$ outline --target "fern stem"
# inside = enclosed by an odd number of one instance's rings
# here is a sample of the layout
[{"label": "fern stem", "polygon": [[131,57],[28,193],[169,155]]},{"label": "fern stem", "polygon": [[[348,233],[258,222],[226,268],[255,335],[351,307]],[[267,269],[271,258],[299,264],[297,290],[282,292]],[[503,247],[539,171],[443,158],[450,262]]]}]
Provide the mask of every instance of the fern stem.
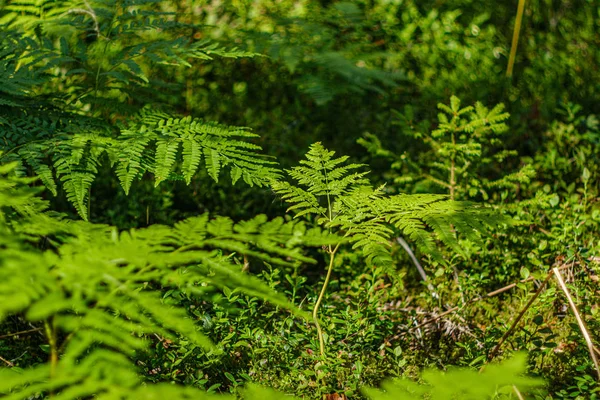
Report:
[{"label": "fern stem", "polygon": [[[41,143],[49,141],[46,139],[42,139],[40,140],[34,140],[28,141],[20,145],[15,146],[10,148],[9,150],[3,151],[0,155],[0,160],[7,156],[8,155],[23,147],[27,146],[34,143]],[[8,146],[8,143],[4,144]],[[6,138],[5,141],[6,142]]]},{"label": "fern stem", "polygon": [[315,325],[317,329],[318,336],[320,349],[320,355],[323,356],[325,355],[325,349],[323,333],[322,329],[319,323],[318,316],[318,311],[323,299],[326,292],[327,287],[329,283],[334,263],[335,255],[341,243],[338,243],[334,249],[330,251],[330,260],[325,280],[322,287],[318,298],[313,310],[313,314],[312,314]]},{"label": "fern stem", "polygon": [[91,222],[91,185],[88,189],[88,193],[87,212],[87,221],[90,222]]},{"label": "fern stem", "polygon": [[508,77],[512,76],[514,64],[516,56],[516,52],[519,38],[520,30],[525,4],[525,0],[519,0],[516,19],[514,28],[512,41],[506,75]]},{"label": "fern stem", "polygon": [[456,146],[456,142],[454,133],[452,133],[452,138],[453,152],[451,160],[450,173],[450,181],[449,185],[450,193],[450,199],[453,200],[455,199],[455,186],[456,182],[455,173],[455,166]]},{"label": "fern stem", "polygon": [[[45,332],[47,337],[50,349],[50,380],[55,376],[58,362],[58,350],[56,336],[56,331],[54,325],[54,321],[51,322],[47,320],[44,323]],[[51,391],[50,395],[52,398],[53,394]]]}]

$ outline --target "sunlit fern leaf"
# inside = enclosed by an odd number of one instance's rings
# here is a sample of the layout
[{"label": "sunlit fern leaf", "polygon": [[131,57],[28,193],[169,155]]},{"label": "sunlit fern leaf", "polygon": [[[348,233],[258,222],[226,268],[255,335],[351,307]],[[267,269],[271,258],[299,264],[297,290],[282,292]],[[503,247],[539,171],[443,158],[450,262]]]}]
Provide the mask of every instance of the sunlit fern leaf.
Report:
[{"label": "sunlit fern leaf", "polygon": [[126,357],[117,353],[102,349],[96,349],[76,360],[69,357],[63,357],[53,369],[46,365],[22,371],[18,373],[10,369],[0,369],[0,393],[12,392],[2,398],[14,400],[28,398],[38,394],[53,392],[53,398],[61,400],[72,400],[91,397],[103,400],[119,398],[124,400],[147,399],[154,399],[158,400],[167,398],[180,399],[219,400],[233,400],[233,396],[209,394],[199,389],[170,384],[142,384],[142,380],[138,375],[136,365]]},{"label": "sunlit fern leaf", "polygon": [[140,177],[141,173],[145,170],[143,163],[143,154],[153,137],[144,136],[144,129],[142,128],[139,133],[125,129],[121,131],[123,137],[131,136],[127,141],[127,145],[120,146],[120,151],[118,155],[118,160],[116,170],[116,174],[126,194],[128,194],[132,184],[135,179]]},{"label": "sunlit fern leaf", "polygon": [[[189,185],[193,176],[194,176],[200,163],[202,154],[201,149],[201,145],[192,138],[183,141],[183,156],[182,169],[185,181]],[[234,185],[241,175],[241,170],[237,167],[232,167],[232,182]],[[240,173],[236,178],[236,174]]]},{"label": "sunlit fern leaf", "polygon": [[56,172],[57,179],[61,181],[67,198],[74,206],[78,213],[84,220],[88,219],[87,203],[90,189],[98,171],[98,166],[100,163],[100,157],[103,152],[113,150],[106,146],[107,141],[100,137],[93,135],[88,135],[80,134],[72,136],[71,140],[61,143],[54,155],[54,159],[53,166]]},{"label": "sunlit fern leaf", "polygon": [[335,152],[326,150],[319,141],[310,147],[309,151],[306,155],[307,160],[300,160],[302,166],[294,167],[287,173],[301,185],[306,186],[308,191],[316,196],[326,195],[333,196],[340,195],[344,193],[353,186],[366,182],[363,178],[367,173],[350,173],[350,171],[363,167],[359,164],[350,164],[338,167],[338,165],[342,164],[349,158],[346,156],[334,159]]},{"label": "sunlit fern leaf", "polygon": [[314,214],[324,216],[326,216],[327,209],[325,207],[321,206],[317,198],[314,194],[294,186],[287,182],[283,181],[273,181],[271,185],[274,191],[282,196],[282,199],[291,204],[287,211],[294,211],[297,217],[298,217],[308,214]]},{"label": "sunlit fern leaf", "polygon": [[[13,27],[34,26],[45,34],[43,40],[29,38],[23,32],[10,28],[0,34],[0,129],[0,149],[7,153],[0,161],[20,159],[20,173],[26,172],[24,166],[28,166],[55,195],[61,185],[68,199],[83,218],[87,218],[89,191],[105,155],[114,166],[122,188],[128,193],[134,181],[148,172],[154,173],[156,186],[165,180],[182,179],[190,184],[201,163],[216,182],[228,167],[232,182],[241,180],[250,185],[263,186],[280,175],[274,161],[260,154],[261,147],[248,141],[256,136],[246,128],[225,126],[188,117],[182,118],[156,110],[144,109],[136,115],[133,111],[141,106],[116,100],[121,92],[123,98],[135,98],[140,88],[148,83],[147,70],[151,64],[188,65],[191,58],[250,57],[255,54],[207,41],[195,41],[177,33],[182,29],[189,29],[191,25],[178,23],[171,13],[158,11],[152,2],[136,2],[134,7],[91,1],[84,4],[68,1],[59,5],[43,0],[19,0],[9,4],[2,19]],[[67,99],[36,98],[34,88],[52,79],[57,70],[66,71],[68,76],[84,86],[74,86]],[[111,68],[92,64],[98,47],[84,43],[76,47],[71,40],[82,32],[95,35],[96,39],[111,40],[119,50],[106,59]],[[120,118],[127,116],[127,124],[119,129],[111,121],[85,116],[88,105],[93,114]],[[164,32],[159,39],[146,34],[149,29]],[[95,77],[94,88],[85,87],[89,80],[90,75]],[[74,113],[67,103],[76,104]]]},{"label": "sunlit fern leaf", "polygon": [[354,164],[343,165],[349,157],[333,158],[334,152],[326,150],[319,142],[311,146],[305,160],[300,161],[301,166],[292,168],[287,172],[296,184],[280,181],[272,182],[272,189],[291,205],[287,210],[294,212],[296,217],[311,215],[317,217],[317,223],[346,237],[355,249],[361,249],[368,262],[384,266],[391,265],[392,259],[389,253],[390,243],[395,235],[400,234],[414,241],[423,253],[441,260],[441,252],[438,246],[438,240],[449,246],[458,254],[465,255],[459,243],[459,236],[477,242],[481,242],[480,234],[510,221],[495,210],[469,203],[450,201],[447,196],[434,194],[387,196],[384,186],[374,189],[370,185],[363,172],[353,172],[362,165]]},{"label": "sunlit fern leaf", "polygon": [[397,195],[384,200],[385,206],[389,211],[387,217],[390,222],[404,233],[415,240],[418,246],[435,257],[440,257],[440,253],[427,232],[430,228],[441,241],[452,248],[456,253],[464,255],[464,251],[458,244],[457,235],[461,235],[474,242],[481,243],[481,234],[504,224],[510,224],[512,220],[493,208],[472,203],[451,201],[441,195]]},{"label": "sunlit fern leaf", "polygon": [[218,179],[221,167],[221,161],[218,152],[214,149],[209,148],[205,148],[204,151],[206,168],[207,168],[209,176],[211,176],[216,182]]},{"label": "sunlit fern leaf", "polygon": [[[122,151],[117,171],[122,171],[119,175],[123,186],[128,188],[134,176],[139,176],[146,170],[153,170],[157,185],[166,179],[173,169],[179,149],[179,143],[183,144],[182,163],[182,172],[184,178],[189,184],[203,157],[208,174],[217,182],[223,167],[231,168],[231,177],[234,182],[242,177],[247,184],[263,186],[269,180],[279,176],[278,170],[273,167],[275,163],[264,158],[257,151],[260,147],[251,143],[240,140],[236,138],[252,138],[257,136],[244,128],[229,127],[190,118],[175,119],[163,113],[145,110],[136,122],[123,130],[123,134],[120,138]],[[144,166],[141,162],[144,146],[148,146],[152,143],[156,143],[156,156],[152,165]]]},{"label": "sunlit fern leaf", "polygon": [[[157,140],[156,146],[155,163],[156,166],[154,170],[155,178],[155,187],[159,185],[163,181],[167,179],[175,163],[177,153],[179,149],[180,143],[177,139],[173,138],[172,139],[166,138]],[[188,161],[192,163],[192,160]]]}]

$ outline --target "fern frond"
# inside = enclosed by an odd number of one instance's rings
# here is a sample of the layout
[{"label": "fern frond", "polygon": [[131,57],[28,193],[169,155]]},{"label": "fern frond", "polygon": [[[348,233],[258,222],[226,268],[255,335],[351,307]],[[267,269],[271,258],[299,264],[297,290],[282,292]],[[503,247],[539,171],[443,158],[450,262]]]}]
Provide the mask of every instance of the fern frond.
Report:
[{"label": "fern frond", "polygon": [[143,172],[149,167],[143,164],[143,154],[153,137],[144,135],[145,129],[142,127],[139,132],[126,129],[121,130],[122,138],[127,138],[127,145],[120,146],[120,151],[118,155],[118,160],[115,172],[126,194],[128,195],[132,184],[135,179],[140,177]]},{"label": "fern frond", "polygon": [[316,196],[339,196],[349,191],[352,187],[366,182],[364,176],[368,173],[350,173],[350,171],[363,166],[359,164],[351,164],[337,167],[346,161],[348,157],[333,158],[335,152],[327,150],[318,142],[311,146],[305,160],[299,161],[302,166],[294,167],[286,172],[301,185],[306,187],[306,190],[284,185],[275,184],[274,190],[286,196],[286,200],[290,202],[301,203],[291,209],[311,207],[312,213],[320,209],[317,205],[318,201]]},{"label": "fern frond", "polygon": [[[175,162],[176,156],[180,146],[180,142],[175,139],[170,139],[166,138],[157,140],[156,146],[155,165],[154,171],[155,177],[155,187],[157,186],[168,177]],[[190,162],[194,162],[191,159]]]},{"label": "fern frond", "polygon": [[295,211],[297,217],[298,217],[308,214],[314,214],[326,217],[327,208],[321,206],[318,199],[314,194],[297,187],[293,186],[289,183],[284,181],[272,181],[271,186],[274,191],[282,196],[282,199],[292,204],[286,211]]},{"label": "fern frond", "polygon": [[72,136],[71,140],[61,143],[54,154],[54,161],[53,165],[55,169],[57,178],[62,182],[67,198],[75,207],[78,213],[84,220],[88,220],[87,202],[89,195],[89,191],[96,176],[100,162],[100,156],[105,152],[112,153],[113,149],[111,147],[112,142],[110,138],[105,138],[90,134],[81,134]]},{"label": "fern frond", "polygon": [[[61,335],[64,351],[54,366],[45,365],[15,374],[7,369],[0,369],[0,394],[5,398],[27,398],[36,393],[54,393],[54,397],[68,400],[90,395],[99,398],[139,398],[140,387],[132,355],[148,349],[147,335],[155,334],[173,341],[183,339],[192,346],[217,351],[183,306],[162,302],[162,292],[154,288],[175,288],[193,296],[203,296],[201,284],[237,290],[291,310],[296,316],[309,317],[259,279],[242,272],[231,260],[238,254],[280,265],[315,261],[303,255],[302,246],[321,246],[339,242],[340,238],[318,229],[309,229],[300,221],[269,220],[263,215],[236,224],[226,217],[209,218],[207,214],[185,220],[172,227],[156,226],[119,233],[114,227],[57,219],[45,213],[34,195],[38,190],[27,186],[33,179],[14,177],[15,163],[0,166],[0,323],[10,315],[19,314],[34,324],[49,320],[50,335]],[[77,138],[79,146],[70,158],[63,156],[58,169],[78,167],[102,152],[90,148],[90,140]],[[203,398],[198,393],[184,389],[172,388],[161,392]],[[46,252],[37,251],[30,245],[45,240],[50,246]],[[29,209],[29,214],[11,211]]]},{"label": "fern frond", "polygon": [[34,172],[40,179],[47,189],[49,189],[53,195],[57,196],[57,188],[52,171],[48,165],[44,163],[45,156],[43,153],[43,148],[40,144],[32,143],[25,146],[18,151],[18,155],[30,166],[31,166]]},{"label": "fern frond", "polygon": [[[183,157],[182,170],[186,183],[189,185],[193,176],[195,175],[201,160],[202,153],[200,144],[191,138],[189,138],[183,142]],[[232,177],[232,183],[235,184],[241,175],[242,172],[240,168],[234,166],[231,171]]]},{"label": "fern frond", "polygon": [[[319,142],[310,147],[306,160],[301,161],[302,166],[293,168],[287,172],[300,186],[285,182],[272,182],[272,189],[291,205],[287,211],[293,211],[297,217],[311,214],[318,217],[317,223],[333,231],[340,232],[352,244],[354,249],[361,249],[368,262],[388,267],[392,262],[389,252],[391,240],[398,232],[414,241],[423,252],[441,260],[441,253],[437,245],[438,240],[449,246],[458,254],[465,255],[459,244],[459,234],[474,242],[481,242],[480,234],[511,221],[496,210],[470,203],[451,201],[444,195],[431,194],[421,195],[403,195],[389,196],[385,194],[384,187],[373,189],[365,177],[366,173],[352,171],[361,166],[357,164],[343,165],[348,157],[333,158],[334,152],[326,150]],[[452,107],[458,109],[460,104],[455,102]],[[326,197],[327,207],[319,205],[325,202]]]},{"label": "fern frond", "polygon": [[[152,170],[155,175],[155,186],[167,179],[175,166],[181,143],[183,147],[182,160],[182,171],[184,179],[189,183],[197,170],[203,156],[208,175],[218,182],[223,166],[231,168],[231,176],[234,183],[241,178],[248,184],[261,186],[280,175],[273,162],[267,160],[255,152],[261,147],[235,138],[252,138],[257,136],[243,128],[225,126],[201,121],[190,117],[177,119],[162,113],[144,111],[140,116],[140,120],[124,129],[120,138],[121,155],[117,167],[118,175],[124,189],[128,191],[132,181],[146,170]],[[141,160],[145,149],[154,142],[156,146],[155,159],[151,165],[144,165]]]},{"label": "fern frond", "polygon": [[444,372],[433,370],[428,370],[423,373],[421,378],[424,384],[411,381],[407,379],[385,382],[382,387],[383,391],[365,387],[362,391],[370,400],[404,400],[425,399],[440,400],[452,398],[471,399],[481,399],[494,397],[504,388],[508,388],[511,393],[513,388],[517,387],[522,390],[541,386],[545,383],[540,379],[523,376],[526,371],[527,362],[525,354],[518,354],[498,365],[486,365],[482,372],[464,368],[459,369],[455,368]]}]

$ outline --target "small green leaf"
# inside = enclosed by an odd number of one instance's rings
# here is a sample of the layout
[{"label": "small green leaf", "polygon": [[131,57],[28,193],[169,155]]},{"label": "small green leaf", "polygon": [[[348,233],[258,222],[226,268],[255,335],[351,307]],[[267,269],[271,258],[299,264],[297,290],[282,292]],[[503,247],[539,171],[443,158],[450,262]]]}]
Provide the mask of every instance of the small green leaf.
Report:
[{"label": "small green leaf", "polygon": [[585,166],[583,170],[582,177],[583,181],[586,182],[590,179],[591,175],[591,174],[588,168],[586,167]]}]

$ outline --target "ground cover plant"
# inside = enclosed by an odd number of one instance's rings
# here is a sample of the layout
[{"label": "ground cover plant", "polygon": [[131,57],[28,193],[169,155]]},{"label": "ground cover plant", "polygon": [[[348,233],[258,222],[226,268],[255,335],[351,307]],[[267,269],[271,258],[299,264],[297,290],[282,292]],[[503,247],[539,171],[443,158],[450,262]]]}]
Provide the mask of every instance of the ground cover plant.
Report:
[{"label": "ground cover plant", "polygon": [[600,5],[593,1],[520,0],[515,2],[343,1],[0,0],[0,397],[10,399],[160,399],[164,398],[231,399],[596,399],[600,394],[600,98]]}]

